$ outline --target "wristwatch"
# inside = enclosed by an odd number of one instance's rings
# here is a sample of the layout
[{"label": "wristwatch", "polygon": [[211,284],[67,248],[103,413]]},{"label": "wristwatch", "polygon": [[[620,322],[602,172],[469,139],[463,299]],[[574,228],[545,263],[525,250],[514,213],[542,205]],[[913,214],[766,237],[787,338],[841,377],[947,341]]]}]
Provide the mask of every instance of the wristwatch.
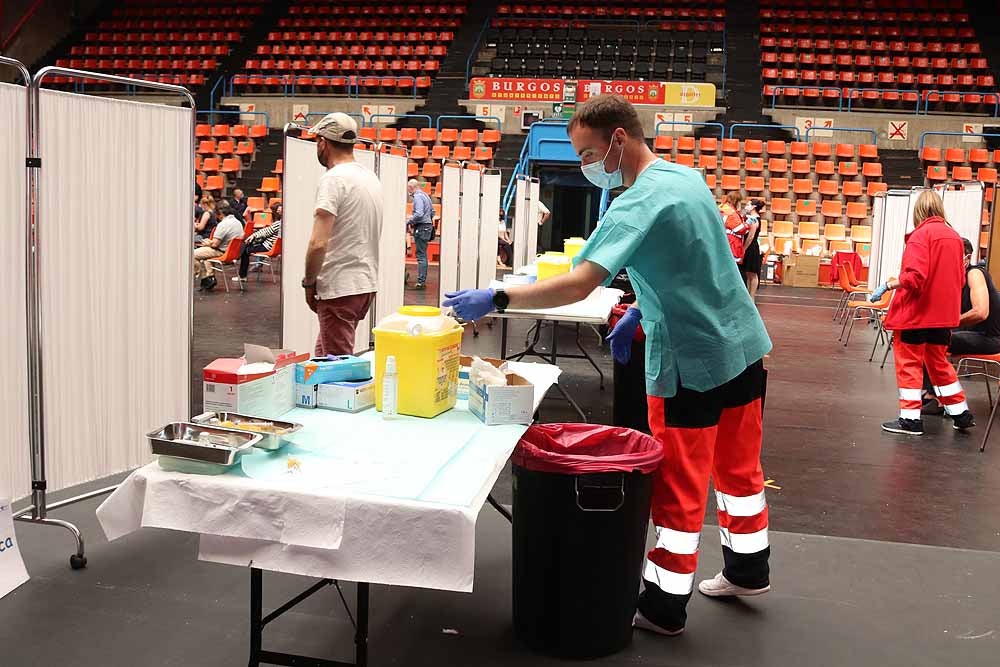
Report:
[{"label": "wristwatch", "polygon": [[498,313],[503,313],[509,305],[510,299],[508,295],[503,288],[498,288],[494,290],[493,300],[493,304]]},{"label": "wristwatch", "polygon": [[311,283],[307,283],[305,279],[303,279],[301,283],[302,288],[307,289],[316,287],[317,283],[315,281]]}]

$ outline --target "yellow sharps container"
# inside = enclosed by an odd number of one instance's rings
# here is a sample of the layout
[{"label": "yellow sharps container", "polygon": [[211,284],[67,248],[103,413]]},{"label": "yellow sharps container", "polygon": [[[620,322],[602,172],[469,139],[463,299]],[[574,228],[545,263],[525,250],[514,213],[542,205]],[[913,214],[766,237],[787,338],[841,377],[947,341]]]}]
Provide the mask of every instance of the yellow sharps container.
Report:
[{"label": "yellow sharps container", "polygon": [[564,252],[571,260],[577,256],[581,251],[586,243],[585,239],[577,237],[566,238],[564,242]]},{"label": "yellow sharps container", "polygon": [[455,320],[441,314],[440,308],[423,306],[407,306],[383,319],[374,330],[375,350],[376,409],[382,411],[382,385],[387,356],[394,356],[396,361],[398,384],[397,405],[399,414],[432,418],[454,407],[457,396],[460,351],[463,329]]},{"label": "yellow sharps container", "polygon": [[572,267],[571,259],[563,253],[557,252],[547,252],[537,258],[537,280],[540,281],[569,272]]}]

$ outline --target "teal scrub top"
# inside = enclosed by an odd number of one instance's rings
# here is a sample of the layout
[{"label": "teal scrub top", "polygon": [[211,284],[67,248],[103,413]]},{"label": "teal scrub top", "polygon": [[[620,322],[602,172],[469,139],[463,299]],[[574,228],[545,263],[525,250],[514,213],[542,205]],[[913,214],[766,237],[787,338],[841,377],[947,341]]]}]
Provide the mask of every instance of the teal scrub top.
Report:
[{"label": "teal scrub top", "polygon": [[642,324],[646,337],[646,382],[648,396],[673,397],[680,386],[703,393],[733,379],[771,350],[771,342],[730,250],[717,204],[699,172],[687,167],[658,160],[641,173],[634,184],[615,199],[575,261],[591,260],[609,272],[609,283],[623,267],[627,269],[642,313]]}]

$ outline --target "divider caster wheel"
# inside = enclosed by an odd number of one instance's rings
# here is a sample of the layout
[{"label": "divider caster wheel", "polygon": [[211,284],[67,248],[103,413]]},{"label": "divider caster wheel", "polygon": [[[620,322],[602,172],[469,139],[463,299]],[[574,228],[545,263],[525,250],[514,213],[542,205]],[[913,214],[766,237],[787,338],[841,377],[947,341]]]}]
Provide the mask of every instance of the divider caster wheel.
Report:
[{"label": "divider caster wheel", "polygon": [[85,568],[87,564],[87,559],[85,556],[81,556],[77,554],[73,554],[70,558],[70,565],[73,570],[79,570]]}]

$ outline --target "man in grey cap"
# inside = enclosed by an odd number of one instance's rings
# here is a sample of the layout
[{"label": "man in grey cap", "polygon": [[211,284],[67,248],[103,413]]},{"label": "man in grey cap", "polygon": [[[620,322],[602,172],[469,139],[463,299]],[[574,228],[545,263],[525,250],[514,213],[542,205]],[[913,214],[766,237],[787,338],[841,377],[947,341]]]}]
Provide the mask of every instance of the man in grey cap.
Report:
[{"label": "man in grey cap", "polygon": [[355,331],[359,322],[366,317],[377,289],[379,245],[383,215],[383,198],[381,185],[376,175],[356,162],[353,153],[358,134],[355,120],[343,113],[330,113],[310,130],[317,136],[317,159],[327,170],[320,179],[317,190],[313,228],[305,259],[305,274],[302,283],[307,304],[318,315],[320,328],[315,350],[317,356],[352,354],[355,350]]}]

